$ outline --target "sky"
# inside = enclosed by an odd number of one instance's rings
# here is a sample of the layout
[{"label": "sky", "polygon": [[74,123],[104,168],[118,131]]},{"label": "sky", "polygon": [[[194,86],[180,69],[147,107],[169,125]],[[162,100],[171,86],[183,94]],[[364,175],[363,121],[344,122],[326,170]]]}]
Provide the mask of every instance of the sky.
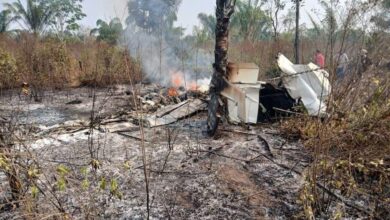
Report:
[{"label": "sky", "polygon": [[[97,19],[109,20],[115,17],[119,17],[123,22],[127,16],[127,0],[83,0],[83,9],[87,16],[81,21],[81,25],[85,27],[91,28],[95,27]],[[177,26],[181,26],[186,28],[186,34],[190,34],[194,25],[198,25],[199,23],[197,15],[202,12],[208,14],[214,14],[215,6],[215,0],[183,0],[178,12],[178,20],[176,23]],[[305,1],[302,11],[302,17],[301,19],[303,23],[308,22],[307,12],[311,12],[313,8],[318,7],[318,0],[305,0]],[[15,0],[0,0],[0,3],[11,2]],[[288,8],[292,6],[290,3],[287,7]],[[3,7],[1,3],[0,11]],[[25,0],[21,0],[22,2]]]}]

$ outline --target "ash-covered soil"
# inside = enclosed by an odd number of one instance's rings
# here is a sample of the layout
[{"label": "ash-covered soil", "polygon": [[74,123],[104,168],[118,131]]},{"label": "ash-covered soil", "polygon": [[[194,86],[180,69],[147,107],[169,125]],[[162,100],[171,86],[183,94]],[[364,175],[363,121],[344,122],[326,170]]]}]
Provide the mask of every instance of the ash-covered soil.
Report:
[{"label": "ash-covered soil", "polygon": [[[96,91],[96,98],[94,106],[90,89],[75,89],[68,91],[55,92],[37,104],[25,98],[4,96],[1,100],[1,115],[5,118],[12,116],[22,124],[28,124],[34,127],[33,131],[23,139],[24,152],[30,152],[39,167],[39,176],[35,183],[45,192],[40,192],[35,200],[34,210],[38,210],[37,218],[53,213],[53,219],[58,212],[54,204],[60,204],[67,214],[74,219],[145,219],[147,214],[146,201],[145,178],[142,159],[142,146],[145,146],[147,175],[149,181],[150,215],[151,219],[290,219],[300,211],[297,201],[299,191],[304,181],[302,174],[310,159],[300,143],[290,142],[279,135],[275,125],[267,125],[239,126],[222,123],[217,134],[214,138],[207,137],[204,133],[207,115],[203,111],[169,126],[140,129],[134,118],[141,116],[132,111],[132,97],[127,91],[126,86],[114,89]],[[0,219],[21,219],[25,212],[19,208],[9,209],[4,208],[0,215]],[[89,121],[92,107],[106,122],[91,129]],[[61,190],[57,188],[59,176],[58,169],[60,165],[70,170],[65,175],[65,188]],[[4,176],[1,176],[0,197],[5,198],[9,189]],[[91,165],[91,153],[99,162],[99,168],[95,171]],[[81,100],[80,104],[64,104],[74,100]],[[121,132],[117,132],[119,126],[126,127]],[[147,117],[146,111],[141,117]]]}]

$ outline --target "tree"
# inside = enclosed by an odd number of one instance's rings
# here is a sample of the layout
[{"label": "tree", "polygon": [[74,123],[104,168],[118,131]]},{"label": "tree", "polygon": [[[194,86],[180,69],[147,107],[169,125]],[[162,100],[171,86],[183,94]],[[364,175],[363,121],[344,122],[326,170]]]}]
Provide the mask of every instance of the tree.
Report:
[{"label": "tree", "polygon": [[108,43],[113,45],[117,44],[120,37],[123,31],[123,27],[121,22],[118,18],[114,18],[108,23],[100,19],[96,22],[97,28],[91,30],[91,35],[98,34],[97,39],[102,41],[106,41]]},{"label": "tree", "polygon": [[236,12],[232,18],[232,27],[237,30],[238,36],[239,38],[243,38],[243,40],[250,40],[252,41],[257,39],[266,38],[269,32],[270,28],[269,23],[270,19],[261,8],[263,4],[260,0],[238,0],[237,5]]},{"label": "tree", "polygon": [[290,8],[285,15],[282,16],[282,27],[284,27],[282,32],[286,34],[287,33],[292,33],[294,20],[295,16],[295,13],[293,9],[291,8]]},{"label": "tree", "polygon": [[12,14],[10,10],[4,10],[0,12],[0,33],[4,33],[8,32],[8,31],[10,25],[15,19],[16,18],[12,17]]},{"label": "tree", "polygon": [[14,15],[13,20],[22,20],[25,28],[34,33],[38,35],[40,34],[50,27],[56,30],[62,35],[63,35],[65,31],[73,31],[78,29],[79,25],[76,23],[86,16],[82,11],[82,6],[81,4],[82,0],[27,0],[25,7],[20,0],[18,0],[15,2],[10,4],[10,3],[5,4],[5,7]]},{"label": "tree", "polygon": [[14,15],[13,19],[18,20],[22,20],[24,24],[27,29],[37,35],[41,34],[51,23],[54,12],[46,1],[32,0],[27,0],[27,4],[25,8],[23,4],[18,0],[12,4],[8,3],[4,4],[7,9],[11,11]]},{"label": "tree", "polygon": [[377,15],[372,16],[371,20],[379,29],[386,30],[390,28],[390,13],[389,8],[390,10],[390,0],[382,0],[380,6],[380,10]]},{"label": "tree", "polygon": [[214,15],[208,15],[204,13],[200,13],[199,15],[198,13],[198,18],[202,26],[202,28],[207,35],[210,39],[215,37],[216,18]]},{"label": "tree", "polygon": [[300,2],[303,0],[293,0],[293,1],[295,4],[296,13],[295,18],[296,23],[295,24],[295,38],[294,47],[295,63],[298,64],[300,63],[300,57],[299,49],[300,45],[299,32],[299,27],[300,9]]},{"label": "tree", "polygon": [[218,102],[220,92],[225,88],[227,84],[225,80],[228,78],[227,75],[228,46],[229,30],[230,19],[233,13],[236,4],[236,0],[217,0],[216,19],[217,20],[215,32],[216,32],[215,57],[215,62],[213,65],[214,70],[212,78],[210,85],[210,100],[208,110],[208,120],[207,131],[209,135],[214,135],[218,125],[218,120],[216,115],[218,106]]},{"label": "tree", "polygon": [[126,21],[129,24],[133,24],[136,26],[149,33],[155,34],[159,34],[161,31],[161,29],[168,29],[172,28],[174,23],[178,19],[176,14],[181,1],[182,0],[129,0],[128,5],[129,15]]},{"label": "tree", "polygon": [[284,8],[286,4],[283,0],[267,0],[268,6],[268,10],[267,10],[271,23],[273,30],[274,40],[276,41],[278,40],[279,32],[279,14]]},{"label": "tree", "polygon": [[53,10],[53,14],[51,22],[54,28],[62,35],[63,35],[65,31],[74,31],[79,29],[80,27],[77,22],[84,18],[87,15],[83,13],[81,4],[83,0],[45,0],[50,8],[50,10]]}]

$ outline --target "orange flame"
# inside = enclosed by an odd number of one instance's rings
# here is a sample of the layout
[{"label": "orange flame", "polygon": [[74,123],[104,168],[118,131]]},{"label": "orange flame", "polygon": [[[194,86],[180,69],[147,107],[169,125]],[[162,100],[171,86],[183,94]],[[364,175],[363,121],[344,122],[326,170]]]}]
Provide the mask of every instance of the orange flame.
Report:
[{"label": "orange flame", "polygon": [[168,94],[170,96],[176,96],[178,95],[178,91],[175,89],[174,91],[173,88],[185,87],[183,86],[185,86],[187,90],[191,91],[195,91],[204,92],[208,91],[208,83],[206,84],[201,82],[201,84],[198,84],[198,82],[194,80],[191,81],[186,83],[184,79],[185,79],[184,74],[180,71],[175,71],[177,72],[172,71],[170,72],[171,78],[171,82],[172,88],[169,89]]},{"label": "orange flame", "polygon": [[172,74],[172,85],[177,88],[184,85],[184,78],[182,73],[180,72],[176,72]]},{"label": "orange flame", "polygon": [[168,96],[173,97],[175,97],[179,95],[177,89],[173,87],[172,87],[168,89]]},{"label": "orange flame", "polygon": [[191,81],[193,82],[190,82],[187,89],[191,91],[196,91],[198,88],[198,86],[196,82],[195,81]]}]

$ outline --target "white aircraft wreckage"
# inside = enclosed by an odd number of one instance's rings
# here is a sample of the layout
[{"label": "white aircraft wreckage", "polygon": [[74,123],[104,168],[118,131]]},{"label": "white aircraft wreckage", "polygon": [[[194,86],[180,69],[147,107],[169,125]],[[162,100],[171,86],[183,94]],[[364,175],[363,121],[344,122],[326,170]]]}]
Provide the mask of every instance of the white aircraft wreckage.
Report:
[{"label": "white aircraft wreckage", "polygon": [[[228,118],[231,123],[244,123],[255,124],[259,122],[270,121],[280,116],[296,113],[296,109],[303,106],[306,110],[308,115],[322,117],[326,116],[326,101],[331,91],[331,87],[328,79],[329,75],[326,71],[311,63],[304,65],[297,65],[288,60],[283,54],[279,54],[277,61],[279,67],[281,71],[280,83],[277,87],[269,83],[262,81],[258,81],[259,73],[259,67],[253,63],[229,63],[228,68],[228,85],[220,94],[227,99]],[[192,99],[181,100],[178,104],[166,106],[149,115],[145,120],[150,127],[156,127],[174,123],[195,113],[207,109],[207,102],[201,98]]]},{"label": "white aircraft wreckage", "polygon": [[269,119],[275,116],[276,112],[289,113],[297,104],[302,103],[309,115],[322,117],[326,115],[326,101],[331,91],[331,87],[328,79],[329,75],[326,71],[311,63],[304,65],[296,65],[287,59],[283,54],[279,54],[277,61],[279,67],[282,72],[281,77],[281,86],[276,87],[269,83],[258,81],[259,70],[258,66],[252,63],[231,63],[228,65],[229,75],[229,86],[221,93],[227,100],[230,121],[234,122],[255,123]]}]

